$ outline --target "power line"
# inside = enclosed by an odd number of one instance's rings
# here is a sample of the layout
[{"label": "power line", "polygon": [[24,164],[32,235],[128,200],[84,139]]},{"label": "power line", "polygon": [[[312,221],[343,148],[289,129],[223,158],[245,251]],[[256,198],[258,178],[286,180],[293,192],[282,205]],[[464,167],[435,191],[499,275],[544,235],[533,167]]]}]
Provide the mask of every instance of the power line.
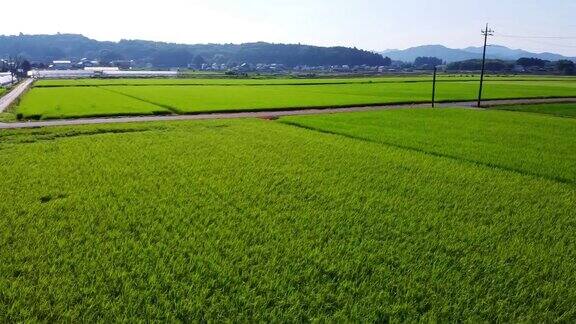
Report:
[{"label": "power line", "polygon": [[[560,44],[547,42],[543,41],[535,40],[536,39],[523,38],[523,42],[524,41],[536,44],[543,45],[559,47],[572,48],[576,48],[576,45]],[[494,37],[498,37],[497,35]]]},{"label": "power line", "polygon": [[517,35],[497,34],[494,36],[499,37],[511,38],[528,39],[568,39],[566,40],[575,39],[576,41],[576,36],[572,37],[573,36],[535,36]]}]

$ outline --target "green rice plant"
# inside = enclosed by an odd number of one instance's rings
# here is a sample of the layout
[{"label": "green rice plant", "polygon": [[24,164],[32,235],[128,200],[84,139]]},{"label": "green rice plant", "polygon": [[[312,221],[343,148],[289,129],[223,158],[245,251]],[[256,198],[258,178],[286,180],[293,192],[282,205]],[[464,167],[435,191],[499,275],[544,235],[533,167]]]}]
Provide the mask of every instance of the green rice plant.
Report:
[{"label": "green rice plant", "polygon": [[[288,109],[312,107],[330,107],[400,103],[426,102],[430,100],[431,85],[424,83],[374,83],[369,84],[320,85],[300,86],[254,86],[250,87],[238,86],[180,86],[176,87],[152,86],[145,87],[131,86],[102,87],[110,90],[159,105],[166,105],[181,113],[189,113],[223,111],[238,111]],[[486,85],[485,98],[560,97],[573,95],[576,90],[576,83],[548,82],[544,84],[535,82],[493,82]],[[472,100],[477,96],[477,84],[465,82],[451,82],[438,84],[438,101],[449,101]]]},{"label": "green rice plant", "polygon": [[299,117],[285,117],[280,121],[322,132],[335,134],[427,153],[439,156],[444,156],[479,164],[552,179],[559,181],[576,184],[576,129],[576,120],[499,111],[487,111],[465,110],[455,109],[384,111],[380,111]]},{"label": "green rice plant", "polygon": [[576,117],[576,103],[560,103],[558,104],[549,104],[527,105],[503,106],[496,107],[496,109],[512,111],[525,112],[544,114],[547,114],[562,117]]},{"label": "green rice plant", "polygon": [[171,112],[162,107],[114,93],[95,87],[88,88],[34,88],[24,95],[20,102],[15,108],[16,113],[20,114],[26,119],[47,119],[72,117],[90,117],[101,116],[166,114]]},{"label": "green rice plant", "polygon": [[[85,86],[128,85],[138,86],[157,85],[250,85],[296,85],[319,84],[346,84],[369,83],[395,83],[418,82],[431,82],[431,76],[401,76],[341,78],[337,77],[311,78],[248,78],[244,79],[200,78],[181,79],[171,78],[158,78],[136,79],[125,78],[111,79],[64,79],[40,80],[35,83],[35,87],[52,87]],[[575,82],[576,78],[572,77],[546,76],[487,76],[485,80],[494,81],[550,81]],[[438,80],[446,82],[457,82],[461,81],[478,82],[479,75],[464,75],[460,76],[452,75],[439,75]]]},{"label": "green rice plant", "polygon": [[[288,85],[256,84],[249,86],[245,84],[195,85],[131,85],[71,87],[37,87],[32,89],[16,109],[25,118],[52,118],[167,113],[171,112],[187,114],[193,113],[272,110],[286,109],[364,106],[399,103],[430,102],[431,84],[428,82],[372,82],[368,79],[357,79],[353,82],[329,84],[292,84]],[[491,81],[486,84],[485,98],[490,99],[519,98],[569,97],[576,93],[576,82],[566,81]],[[438,83],[438,101],[450,101],[473,100],[477,95],[477,82],[456,81]],[[155,79],[147,79],[140,82],[160,82]],[[284,81],[280,80],[255,80],[261,82]],[[228,82],[253,82],[244,80],[231,80]],[[180,81],[180,79],[166,80],[159,81]],[[101,81],[89,79],[85,82]],[[316,80],[306,80],[306,82],[316,82]]]},{"label": "green rice plant", "polygon": [[12,114],[14,113],[3,112],[1,113],[0,114],[0,122],[11,122],[16,121],[16,115]]},{"label": "green rice plant", "polygon": [[[367,115],[363,115],[366,133],[344,136],[275,121],[253,120],[226,120],[71,127],[0,131],[0,287],[0,322],[44,321],[49,322],[185,321],[282,322],[313,321],[566,322],[576,321],[576,247],[574,243],[576,192],[574,184],[537,174],[542,170],[522,171],[431,152],[445,143],[431,140],[426,148],[415,149],[381,141]],[[449,135],[458,136],[461,149],[479,147],[486,152],[504,150],[521,161],[526,155],[517,146],[548,148],[552,128],[574,129],[565,119],[497,111],[427,110],[420,116],[399,110],[374,116],[381,132],[420,135],[410,131],[410,118],[425,119],[429,136],[434,137],[433,130],[456,127]],[[503,129],[508,119],[510,129],[519,129],[519,115],[535,128],[534,135],[511,139]],[[476,120],[496,126],[486,126],[486,143],[458,124]],[[304,124],[304,118],[290,121]]]}]

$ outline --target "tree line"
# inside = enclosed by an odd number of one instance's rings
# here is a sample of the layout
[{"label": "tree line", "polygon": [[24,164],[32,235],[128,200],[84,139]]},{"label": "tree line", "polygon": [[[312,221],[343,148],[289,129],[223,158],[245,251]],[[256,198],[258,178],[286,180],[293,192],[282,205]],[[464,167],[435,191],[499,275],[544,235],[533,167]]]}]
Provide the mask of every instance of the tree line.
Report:
[{"label": "tree line", "polygon": [[[485,69],[490,72],[509,72],[513,71],[536,72],[549,72],[558,73],[566,75],[576,75],[576,65],[573,61],[567,60],[561,60],[553,62],[536,58],[526,57],[513,61],[509,61],[492,59],[486,60]],[[468,60],[453,62],[446,65],[446,71],[476,71],[481,70],[482,64],[482,59],[472,59]],[[425,70],[430,70],[437,66],[443,65],[443,61],[435,57],[418,57],[409,67]]]},{"label": "tree line", "polygon": [[21,35],[15,36],[0,36],[0,57],[16,56],[24,58],[33,63],[47,63],[57,60],[67,59],[78,60],[85,58],[99,61],[103,63],[121,60],[130,60],[141,66],[151,65],[162,68],[181,67],[186,67],[190,65],[213,64],[235,64],[248,63],[281,64],[291,67],[299,65],[317,66],[340,65],[357,66],[355,65],[386,66],[390,65],[391,60],[379,54],[355,48],[339,47],[323,47],[295,44],[273,44],[264,42],[241,44],[209,44],[189,45],[159,42],[135,40],[122,40],[118,42],[102,42],[90,39],[81,35],[69,34],[45,35]]},{"label": "tree line", "polygon": [[[576,67],[574,62],[569,60],[561,60],[554,62],[543,60],[536,58],[521,58],[516,61],[492,60],[486,60],[486,70],[492,72],[507,72],[511,71],[530,72],[552,72],[567,75],[576,75]],[[481,69],[482,64],[482,60],[476,59],[458,62],[454,62],[447,65],[447,71],[476,71]]]}]

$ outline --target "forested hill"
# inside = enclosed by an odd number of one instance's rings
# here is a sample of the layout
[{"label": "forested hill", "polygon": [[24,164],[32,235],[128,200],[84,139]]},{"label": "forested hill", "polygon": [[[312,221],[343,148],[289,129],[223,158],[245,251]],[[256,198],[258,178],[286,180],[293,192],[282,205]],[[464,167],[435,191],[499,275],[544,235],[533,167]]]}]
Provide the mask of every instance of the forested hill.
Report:
[{"label": "forested hill", "polygon": [[378,66],[390,64],[390,60],[379,54],[354,48],[336,47],[322,47],[303,45],[270,44],[261,42],[257,43],[235,44],[213,44],[191,45],[135,40],[122,40],[118,42],[101,42],[77,34],[37,35],[21,35],[15,36],[0,36],[0,58],[19,55],[33,62],[46,63],[55,60],[70,59],[74,60],[84,58],[103,61],[124,60],[133,60],[139,63],[151,63],[158,67],[184,67],[191,63],[251,63],[284,64],[288,66],[303,65],[315,66],[322,65],[363,65]]}]

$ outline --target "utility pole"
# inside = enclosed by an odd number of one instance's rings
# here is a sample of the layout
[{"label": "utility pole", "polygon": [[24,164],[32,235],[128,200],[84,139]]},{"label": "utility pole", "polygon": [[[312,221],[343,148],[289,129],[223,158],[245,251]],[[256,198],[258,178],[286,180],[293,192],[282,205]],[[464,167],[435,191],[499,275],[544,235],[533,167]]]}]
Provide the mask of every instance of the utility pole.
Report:
[{"label": "utility pole", "polygon": [[14,65],[15,67],[15,63],[13,60],[10,64],[11,83],[12,86],[14,83],[14,79],[15,69]]},{"label": "utility pole", "polygon": [[486,24],[486,29],[481,31],[483,36],[484,34],[484,40],[483,55],[480,80],[480,84],[477,107],[481,107],[482,95],[483,85],[485,70],[486,55],[487,43],[488,37],[494,35],[494,31],[490,29],[489,28],[488,24]]},{"label": "utility pole", "polygon": [[436,66],[434,67],[433,80],[432,98],[432,108],[435,108],[435,98],[436,84],[437,72],[437,68]]}]

